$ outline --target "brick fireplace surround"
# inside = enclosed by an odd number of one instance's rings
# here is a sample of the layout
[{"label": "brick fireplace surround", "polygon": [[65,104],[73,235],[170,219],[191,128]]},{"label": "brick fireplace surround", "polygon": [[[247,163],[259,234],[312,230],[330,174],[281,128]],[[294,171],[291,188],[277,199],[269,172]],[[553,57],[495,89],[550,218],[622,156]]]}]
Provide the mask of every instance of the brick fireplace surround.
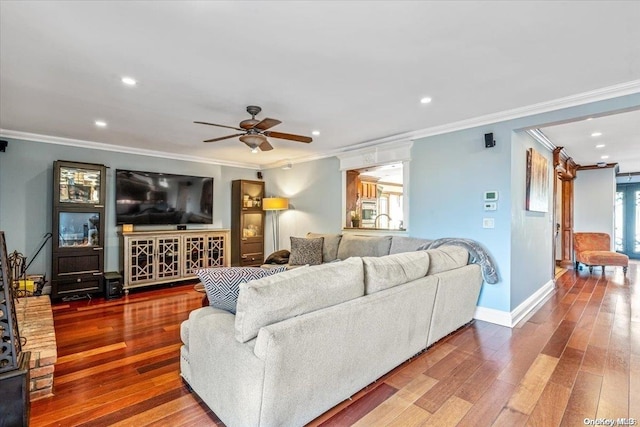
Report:
[{"label": "brick fireplace surround", "polygon": [[49,296],[18,298],[15,305],[19,331],[21,337],[27,339],[26,344],[22,346],[22,351],[31,351],[30,368],[30,400],[33,401],[37,399],[53,395],[53,388],[54,366],[57,360],[57,352],[54,325],[51,305]]}]

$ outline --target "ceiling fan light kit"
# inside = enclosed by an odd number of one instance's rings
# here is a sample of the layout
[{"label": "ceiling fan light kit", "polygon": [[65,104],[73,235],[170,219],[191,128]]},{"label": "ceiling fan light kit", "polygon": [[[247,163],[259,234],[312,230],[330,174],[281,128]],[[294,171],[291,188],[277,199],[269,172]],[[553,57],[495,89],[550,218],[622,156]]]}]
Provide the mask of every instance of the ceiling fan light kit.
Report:
[{"label": "ceiling fan light kit", "polygon": [[205,140],[202,142],[214,142],[236,137],[242,142],[251,148],[253,153],[257,153],[258,149],[262,151],[268,151],[274,149],[267,139],[269,137],[288,140],[305,143],[311,143],[313,138],[305,136],[278,132],[268,131],[268,129],[281,123],[281,121],[276,119],[268,118],[261,120],[254,118],[262,109],[258,106],[247,106],[246,110],[252,116],[251,119],[246,119],[240,122],[238,127],[217,124],[199,121],[195,121],[194,123],[214,126],[232,129],[243,132],[222,137]]}]

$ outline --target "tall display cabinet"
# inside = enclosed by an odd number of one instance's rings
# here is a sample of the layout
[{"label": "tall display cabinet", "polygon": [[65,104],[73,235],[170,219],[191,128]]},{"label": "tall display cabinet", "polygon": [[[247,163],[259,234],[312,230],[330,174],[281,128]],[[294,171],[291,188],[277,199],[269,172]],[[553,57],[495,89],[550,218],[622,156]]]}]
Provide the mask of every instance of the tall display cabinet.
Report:
[{"label": "tall display cabinet", "polygon": [[105,216],[106,180],[106,169],[105,165],[64,161],[55,161],[53,168],[53,215],[52,224],[53,228],[52,261],[52,298],[56,299],[67,296],[91,294],[103,291],[104,257]]},{"label": "tall display cabinet", "polygon": [[233,180],[232,186],[231,229],[231,262],[233,266],[260,266],[264,259],[264,236],[265,214],[262,208],[262,201],[265,195],[265,186],[263,181]]}]

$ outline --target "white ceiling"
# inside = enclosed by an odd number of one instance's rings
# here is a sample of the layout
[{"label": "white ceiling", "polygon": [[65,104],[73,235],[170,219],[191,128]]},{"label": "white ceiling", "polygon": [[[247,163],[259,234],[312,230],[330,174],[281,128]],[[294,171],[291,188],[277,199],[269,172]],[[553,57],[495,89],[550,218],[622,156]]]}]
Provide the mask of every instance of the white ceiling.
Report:
[{"label": "white ceiling", "polygon": [[[160,1],[1,1],[0,6],[0,128],[3,136],[34,134],[116,146],[120,150],[161,153],[170,157],[264,166],[322,156],[398,134],[433,128],[637,81],[640,77],[640,1],[507,2],[503,1],[408,1],[295,2],[291,1],[210,2]],[[237,138],[206,144],[201,141],[236,132],[192,123],[196,120],[235,126],[248,116],[244,108],[252,103],[264,107],[258,118],[274,117],[283,121],[274,131],[311,135],[312,129],[322,132],[310,145],[270,138],[274,150],[253,155]],[[125,87],[119,80],[125,75],[138,79],[137,87]],[[599,158],[581,158],[575,153],[576,160],[594,164]],[[107,128],[96,128],[94,120],[106,120]],[[429,95],[434,101],[423,106],[418,100]],[[570,148],[566,141],[553,141]]]}]

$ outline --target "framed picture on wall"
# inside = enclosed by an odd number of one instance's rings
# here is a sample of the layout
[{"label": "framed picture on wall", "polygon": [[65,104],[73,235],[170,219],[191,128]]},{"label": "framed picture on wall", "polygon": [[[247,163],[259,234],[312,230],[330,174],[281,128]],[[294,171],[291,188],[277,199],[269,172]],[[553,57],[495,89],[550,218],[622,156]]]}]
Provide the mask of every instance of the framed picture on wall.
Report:
[{"label": "framed picture on wall", "polygon": [[548,212],[549,204],[549,180],[548,159],[536,151],[531,147],[527,152],[526,185],[526,211]]}]

